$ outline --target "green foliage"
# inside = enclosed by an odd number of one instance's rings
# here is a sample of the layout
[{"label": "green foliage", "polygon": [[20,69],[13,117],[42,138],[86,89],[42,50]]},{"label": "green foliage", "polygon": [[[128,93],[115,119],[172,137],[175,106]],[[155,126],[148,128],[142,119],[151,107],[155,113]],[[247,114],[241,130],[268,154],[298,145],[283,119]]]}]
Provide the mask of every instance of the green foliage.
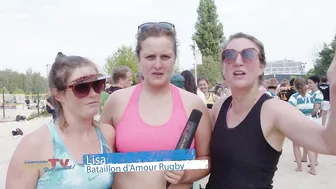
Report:
[{"label": "green foliage", "polygon": [[14,94],[25,94],[25,92],[21,89],[17,88],[14,90]]},{"label": "green foliage", "polygon": [[110,74],[111,75],[114,68],[121,66],[127,66],[132,70],[133,74],[133,82],[137,81],[136,80],[135,75],[138,71],[139,69],[137,62],[136,55],[135,57],[135,52],[132,47],[133,46],[122,46],[113,53],[114,54],[106,59],[105,68],[106,73]]},{"label": "green foliage", "polygon": [[[203,64],[201,65],[197,65],[197,69],[198,73],[197,72],[198,78],[203,77],[207,78],[210,86],[214,86],[216,82],[221,81],[222,79],[221,64],[217,61],[215,61],[212,57],[208,56],[210,57],[203,57],[202,60]],[[194,73],[194,69],[191,69],[191,72]]]},{"label": "green foliage", "polygon": [[312,70],[309,70],[309,74],[314,75],[325,76],[328,69],[333,58],[335,52],[336,46],[336,34],[332,42],[328,44],[324,44],[323,48],[322,49],[318,54],[317,58],[315,62],[314,67]]},{"label": "green foliage", "polygon": [[[225,39],[223,31],[223,27],[222,23],[218,19],[217,9],[214,0],[200,0],[199,6],[197,10],[198,18],[195,27],[196,30],[191,40],[195,41],[202,55],[202,64],[197,66],[198,76],[206,77],[212,86],[214,83],[222,80],[222,69],[220,63],[220,46]],[[194,51],[195,46],[191,44],[191,47]]]},{"label": "green foliage", "polygon": [[0,70],[0,87],[5,87],[8,91],[8,93],[13,94],[18,94],[23,93],[30,94],[28,93],[36,94],[38,91],[43,92],[47,92],[47,82],[46,78],[42,77],[40,73],[36,72],[33,72],[31,68],[27,70],[25,74],[21,73],[19,73],[10,69]]},{"label": "green foliage", "polygon": [[5,94],[9,94],[9,92],[7,88],[6,87],[2,87],[4,88],[1,88],[1,94],[4,93]]},{"label": "green foliage", "polygon": [[197,44],[202,55],[207,57],[210,56],[215,60],[219,60],[219,56],[220,44],[224,41],[223,24],[219,21],[218,17],[217,10],[214,0],[200,0],[199,6],[197,10],[198,16],[197,21],[195,25],[196,32],[194,34],[192,38]]},{"label": "green foliage", "polygon": [[28,117],[26,120],[29,121],[36,118],[43,117],[48,117],[52,115],[50,114],[45,110],[41,110],[43,111],[40,111],[40,113],[35,112],[33,113],[29,116]]}]

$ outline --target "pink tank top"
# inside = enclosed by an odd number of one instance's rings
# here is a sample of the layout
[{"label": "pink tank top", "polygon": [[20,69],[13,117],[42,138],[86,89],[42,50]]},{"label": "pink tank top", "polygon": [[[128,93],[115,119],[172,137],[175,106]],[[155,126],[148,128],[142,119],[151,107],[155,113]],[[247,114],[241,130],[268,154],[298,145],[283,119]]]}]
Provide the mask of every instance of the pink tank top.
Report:
[{"label": "pink tank top", "polygon": [[[131,96],[128,104],[119,123],[115,125],[116,133],[116,148],[117,152],[134,152],[147,151],[170,150],[174,150],[182,132],[187,122],[188,118],[186,115],[181,97],[178,88],[171,84],[171,88],[173,103],[173,107],[170,119],[164,124],[160,126],[151,126],[147,124],[140,118],[139,111],[139,97],[142,90],[143,83],[139,83],[135,88]],[[194,140],[191,147],[194,148]],[[154,111],[160,111],[158,110],[151,110]]]}]

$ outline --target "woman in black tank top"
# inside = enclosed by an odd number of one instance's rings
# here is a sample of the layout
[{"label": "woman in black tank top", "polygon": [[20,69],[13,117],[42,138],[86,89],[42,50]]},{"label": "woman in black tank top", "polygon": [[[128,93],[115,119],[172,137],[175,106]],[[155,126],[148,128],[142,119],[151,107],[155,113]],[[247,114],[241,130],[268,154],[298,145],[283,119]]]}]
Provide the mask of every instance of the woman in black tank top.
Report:
[{"label": "woman in black tank top", "polygon": [[[206,189],[272,189],[273,179],[282,150],[282,146],[285,138],[286,137],[307,149],[320,153],[334,155],[336,154],[336,113],[332,111],[327,128],[321,126],[305,117],[300,111],[286,102],[274,99],[266,94],[261,94],[258,89],[258,83],[263,80],[263,74],[266,63],[264,48],[261,42],[254,37],[243,33],[237,33],[229,38],[222,51],[222,57],[223,71],[226,81],[230,84],[232,96],[225,99],[221,99],[216,102],[211,113],[214,123],[211,145],[211,174]],[[335,68],[330,68],[330,73],[336,74],[336,59],[334,57],[334,61],[331,65]],[[336,103],[331,103],[331,107],[336,108]],[[335,79],[330,86],[336,86]],[[336,99],[335,94],[330,99]]]}]

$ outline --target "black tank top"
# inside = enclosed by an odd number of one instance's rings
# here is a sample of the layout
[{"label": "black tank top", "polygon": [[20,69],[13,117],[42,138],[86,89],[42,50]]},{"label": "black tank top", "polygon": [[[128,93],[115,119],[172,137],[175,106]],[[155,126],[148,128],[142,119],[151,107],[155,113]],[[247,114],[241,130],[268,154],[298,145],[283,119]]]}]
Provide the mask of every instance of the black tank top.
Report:
[{"label": "black tank top", "polygon": [[272,148],[265,139],[261,127],[260,114],[263,103],[267,100],[272,99],[269,95],[263,94],[250,111],[242,122],[238,124],[235,128],[227,128],[226,116],[232,100],[231,96],[227,99],[226,99],[221,108],[213,132],[211,142],[211,174],[206,189],[272,189],[273,177],[277,167],[281,153]]}]

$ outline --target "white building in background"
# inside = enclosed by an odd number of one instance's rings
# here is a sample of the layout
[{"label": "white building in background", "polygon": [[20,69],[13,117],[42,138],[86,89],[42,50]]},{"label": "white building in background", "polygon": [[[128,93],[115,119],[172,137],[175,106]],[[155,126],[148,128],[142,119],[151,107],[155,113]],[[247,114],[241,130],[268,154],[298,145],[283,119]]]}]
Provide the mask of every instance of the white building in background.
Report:
[{"label": "white building in background", "polygon": [[286,59],[284,60],[268,62],[267,62],[264,75],[284,74],[297,75],[305,75],[306,73],[305,69],[306,63],[300,62],[299,61],[287,60]]}]

